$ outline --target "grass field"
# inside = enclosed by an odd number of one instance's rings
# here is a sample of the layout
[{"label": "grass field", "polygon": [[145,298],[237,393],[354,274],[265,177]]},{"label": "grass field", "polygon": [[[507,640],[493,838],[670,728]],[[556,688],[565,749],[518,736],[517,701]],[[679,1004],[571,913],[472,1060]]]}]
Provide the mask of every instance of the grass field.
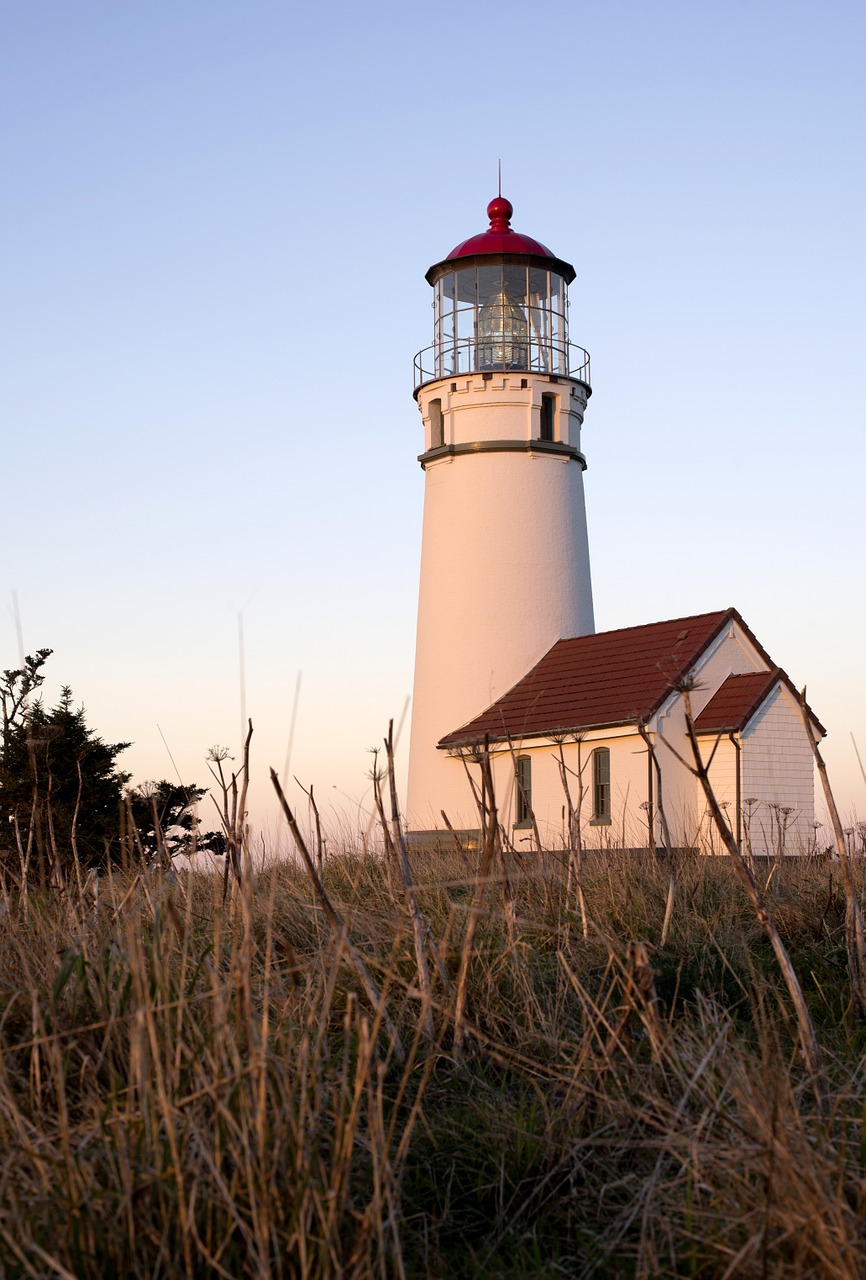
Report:
[{"label": "grass field", "polygon": [[[797,1023],[772,950],[728,858],[583,855],[586,922],[567,900],[563,855],[512,855],[479,884],[477,855],[414,855],[415,921],[396,859],[346,853],[326,861],[322,885],[340,923],[335,927],[305,870],[282,862],[235,886],[223,903],[220,879],[146,869],[59,891],[4,892],[0,908],[0,1273],[6,1276],[509,1276],[859,1277],[866,1274],[866,1029],[854,1015],[849,992],[839,863],[791,860],[774,870],[766,898],[800,979],[820,1046],[820,1076],[805,1069],[798,1051]],[[430,977],[429,998],[419,977],[416,920],[420,918]],[[673,869],[675,891],[667,938],[659,945]],[[464,968],[464,1005],[455,1039],[455,1009]],[[477,927],[470,950],[464,945],[473,908]]]}]

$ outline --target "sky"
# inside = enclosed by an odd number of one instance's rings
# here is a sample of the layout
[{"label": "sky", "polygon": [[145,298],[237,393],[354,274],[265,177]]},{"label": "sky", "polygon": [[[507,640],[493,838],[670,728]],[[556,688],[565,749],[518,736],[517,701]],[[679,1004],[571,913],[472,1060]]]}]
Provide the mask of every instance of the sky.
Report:
[{"label": "sky", "polygon": [[734,605],[828,728],[824,751],[843,813],[866,812],[866,792],[851,737],[866,759],[864,555],[866,212],[866,9],[857,2],[519,3],[290,5],[272,0],[112,3],[93,0],[0,0],[0,424],[4,464],[0,527],[0,668],[19,665],[19,624],[25,650],[52,647],[44,692],[50,703],[66,683],[102,738],[133,743],[121,759],[135,781],[172,776],[204,786],[210,746],[239,750],[244,713],[253,719],[251,809],[262,830],[277,838],[268,767],[312,785],[327,823],[350,832],[366,824],[370,754],[395,718],[401,781],[405,777],[423,493],[421,423],[412,396],[412,357],[433,339],[427,268],[485,225],[499,163],[515,226],[575,265],[570,338],[592,352],[593,392],[582,437],[597,628],[603,630]]}]

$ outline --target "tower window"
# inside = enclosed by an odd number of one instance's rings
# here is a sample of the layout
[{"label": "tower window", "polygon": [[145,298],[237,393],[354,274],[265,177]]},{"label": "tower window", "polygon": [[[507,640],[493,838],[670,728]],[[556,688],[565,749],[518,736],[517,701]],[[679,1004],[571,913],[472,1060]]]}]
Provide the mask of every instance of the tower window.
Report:
[{"label": "tower window", "polygon": [[516,789],[517,793],[516,802],[516,826],[526,826],[531,823],[531,758],[527,755],[517,756],[516,767]]},{"label": "tower window", "polygon": [[592,752],[592,789],[593,801],[592,822],[598,824],[609,824],[611,820],[610,751],[606,748],[598,748]]},{"label": "tower window", "polygon": [[441,399],[432,399],[429,406],[429,414],[431,433],[431,448],[435,448],[443,446],[444,442],[444,429]]},{"label": "tower window", "polygon": [[540,439],[544,441],[554,441],[555,434],[556,395],[542,394],[541,410]]}]

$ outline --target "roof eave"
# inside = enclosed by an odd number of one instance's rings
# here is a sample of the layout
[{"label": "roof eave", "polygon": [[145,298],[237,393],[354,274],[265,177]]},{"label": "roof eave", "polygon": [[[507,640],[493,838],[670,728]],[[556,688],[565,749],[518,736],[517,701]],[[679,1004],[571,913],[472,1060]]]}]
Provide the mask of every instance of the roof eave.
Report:
[{"label": "roof eave", "polygon": [[497,251],[490,253],[476,253],[454,258],[447,258],[431,266],[425,274],[425,278],[431,286],[443,275],[449,272],[485,265],[493,265],[518,263],[553,271],[564,279],[567,285],[571,285],[576,277],[575,268],[569,263],[554,256],[548,256],[516,251]]},{"label": "roof eave", "polygon": [[624,719],[613,720],[578,726],[544,729],[531,729],[520,733],[488,734],[455,739],[449,735],[437,742],[437,749],[448,750],[457,747],[478,747],[485,739],[490,743],[524,742],[528,739],[553,740],[562,737],[576,736],[608,729],[636,726],[649,717],[635,716]]}]

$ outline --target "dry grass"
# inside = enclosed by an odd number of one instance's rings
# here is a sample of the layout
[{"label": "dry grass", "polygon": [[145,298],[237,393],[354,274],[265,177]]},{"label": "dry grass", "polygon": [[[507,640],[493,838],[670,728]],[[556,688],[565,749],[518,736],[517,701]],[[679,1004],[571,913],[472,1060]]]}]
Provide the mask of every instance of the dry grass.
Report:
[{"label": "dry grass", "polygon": [[[823,1105],[800,1067],[796,1022],[770,946],[727,859],[690,858],[677,865],[676,903],[664,947],[659,945],[669,888],[669,865],[648,855],[585,854],[582,875],[590,935],[566,907],[564,862],[554,854],[510,859],[508,913],[497,868],[486,887],[468,974],[461,1051],[454,1052],[454,992],[476,880],[456,853],[411,857],[415,897],[443,968],[431,963],[433,1038],[425,1034],[415,928],[397,865],[380,858],[343,856],[326,862],[323,884],[343,923],[343,934],[328,925],[308,876],[291,865],[274,866],[223,903],[218,878],[177,878],[156,868],[101,883],[98,894],[31,890],[28,901],[6,891],[0,906],[0,1272],[7,1276],[544,1276],[857,1277],[866,1274],[864,1030],[852,1012],[846,977],[845,904],[835,865],[792,861],[774,872],[772,910],[804,989],[824,1061]],[[347,958],[350,945],[361,955],[382,997],[375,1009]],[[399,1062],[384,1014],[389,1014],[406,1052]]]}]

